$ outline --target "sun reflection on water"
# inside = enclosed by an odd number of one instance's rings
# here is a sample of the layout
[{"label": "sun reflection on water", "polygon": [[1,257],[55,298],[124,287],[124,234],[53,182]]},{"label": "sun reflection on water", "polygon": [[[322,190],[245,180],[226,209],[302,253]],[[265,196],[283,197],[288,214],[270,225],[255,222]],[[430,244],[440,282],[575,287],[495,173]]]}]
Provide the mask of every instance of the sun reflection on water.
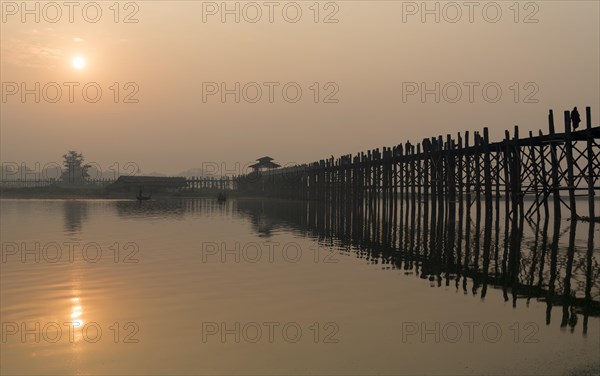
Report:
[{"label": "sun reflection on water", "polygon": [[84,322],[81,317],[83,313],[82,305],[80,303],[80,297],[73,297],[71,300],[73,305],[71,309],[70,320],[75,329],[75,338],[76,342],[82,338],[82,334],[81,329],[84,324]]}]

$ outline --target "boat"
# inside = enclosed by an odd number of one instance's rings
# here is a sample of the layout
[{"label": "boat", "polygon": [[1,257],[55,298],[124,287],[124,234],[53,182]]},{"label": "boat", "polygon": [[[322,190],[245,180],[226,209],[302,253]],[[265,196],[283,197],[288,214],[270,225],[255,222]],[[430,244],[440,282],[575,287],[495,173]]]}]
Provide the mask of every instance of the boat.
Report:
[{"label": "boat", "polygon": [[226,195],[222,192],[220,192],[217,198],[218,201],[221,202],[225,202],[226,200]]},{"label": "boat", "polygon": [[151,195],[146,196],[144,195],[143,194],[141,189],[136,196],[136,198],[138,201],[142,201],[149,200],[151,199]]}]

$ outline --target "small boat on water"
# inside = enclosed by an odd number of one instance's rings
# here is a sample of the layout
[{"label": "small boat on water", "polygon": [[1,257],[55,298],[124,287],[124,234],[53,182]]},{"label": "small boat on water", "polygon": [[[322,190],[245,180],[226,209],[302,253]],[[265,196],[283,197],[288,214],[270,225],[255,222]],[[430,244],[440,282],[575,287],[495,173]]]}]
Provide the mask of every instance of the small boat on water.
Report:
[{"label": "small boat on water", "polygon": [[136,196],[136,198],[138,201],[142,201],[149,200],[151,199],[151,195],[145,196],[143,193],[141,189]]},{"label": "small boat on water", "polygon": [[218,195],[217,200],[220,202],[225,202],[226,200],[226,195],[222,192],[221,191]]}]

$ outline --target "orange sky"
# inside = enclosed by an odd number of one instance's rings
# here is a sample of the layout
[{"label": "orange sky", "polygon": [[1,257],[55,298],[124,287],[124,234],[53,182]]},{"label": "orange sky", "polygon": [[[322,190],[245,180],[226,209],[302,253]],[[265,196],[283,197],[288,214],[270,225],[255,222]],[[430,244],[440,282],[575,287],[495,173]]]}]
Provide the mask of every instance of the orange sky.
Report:
[{"label": "orange sky", "polygon": [[[593,106],[593,125],[598,125],[600,106],[600,4],[595,1],[518,2],[482,2],[472,9],[473,22],[469,22],[469,8],[457,1],[462,17],[446,2],[428,2],[431,10],[438,4],[440,23],[436,23],[435,14],[423,14],[421,2],[367,1],[319,2],[318,16],[312,2],[275,2],[271,23],[268,8],[258,1],[256,8],[240,1],[239,24],[232,13],[223,17],[221,2],[153,1],[121,2],[118,15],[110,2],[97,2],[102,12],[97,23],[92,22],[96,8],[87,6],[87,20],[82,12],[85,2],[73,10],[73,23],[65,6],[60,17],[44,3],[28,2],[31,10],[38,4],[39,15],[23,13],[20,2],[2,2],[1,34],[1,161],[33,164],[55,162],[69,149],[76,149],[106,170],[116,163],[136,162],[143,172],[175,173],[214,162],[230,170],[267,154],[283,164],[310,161],[431,136],[489,127],[492,139],[502,138],[505,130],[519,123],[522,134],[541,128],[545,131],[547,110],[553,107],[558,114],[557,129],[562,129],[562,111],[576,105],[583,111],[586,105]],[[435,103],[435,94],[426,95],[424,104],[419,93],[408,93],[423,83],[432,90],[438,81],[440,103]],[[240,82],[240,103],[235,103],[235,95],[207,95],[207,89],[233,88]],[[33,90],[39,82],[39,104],[32,93],[21,97],[23,85]],[[78,55],[86,60],[83,69],[74,68],[72,62]],[[96,86],[103,91],[97,103],[85,102],[94,96]],[[132,94],[138,103],[124,103],[126,94]],[[297,102],[290,102],[299,86],[302,93]],[[62,88],[62,97],[53,104],[57,87]],[[496,103],[492,100],[498,87],[503,91]],[[254,103],[257,87],[262,89],[262,97]],[[80,89],[88,83],[88,97],[84,97]],[[69,85],[74,88],[73,104],[69,100]],[[328,94],[336,93],[329,98],[339,103],[323,103]],[[115,104],[115,81],[120,90]],[[317,85],[320,103],[314,103]],[[269,88],[273,89],[273,104],[269,100]],[[503,13],[492,23],[498,8]],[[124,23],[126,16],[139,22]],[[298,8],[303,12],[293,23]],[[474,90],[471,104],[468,87]],[[328,15],[335,23],[323,22]],[[463,90],[458,100],[456,88]],[[281,93],[285,85],[288,97]],[[488,97],[481,92],[485,85]]]}]

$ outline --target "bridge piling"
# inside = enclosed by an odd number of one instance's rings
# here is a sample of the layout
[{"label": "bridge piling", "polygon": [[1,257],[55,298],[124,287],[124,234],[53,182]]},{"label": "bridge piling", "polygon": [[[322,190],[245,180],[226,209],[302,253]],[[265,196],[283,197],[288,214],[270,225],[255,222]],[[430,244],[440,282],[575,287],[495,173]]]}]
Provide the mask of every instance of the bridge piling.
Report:
[{"label": "bridge piling", "polygon": [[573,168],[573,154],[572,147],[571,126],[570,111],[564,111],[565,140],[565,150],[567,165],[567,178],[569,197],[569,207],[571,216],[571,220],[577,219],[576,205],[575,196],[575,186]]}]

